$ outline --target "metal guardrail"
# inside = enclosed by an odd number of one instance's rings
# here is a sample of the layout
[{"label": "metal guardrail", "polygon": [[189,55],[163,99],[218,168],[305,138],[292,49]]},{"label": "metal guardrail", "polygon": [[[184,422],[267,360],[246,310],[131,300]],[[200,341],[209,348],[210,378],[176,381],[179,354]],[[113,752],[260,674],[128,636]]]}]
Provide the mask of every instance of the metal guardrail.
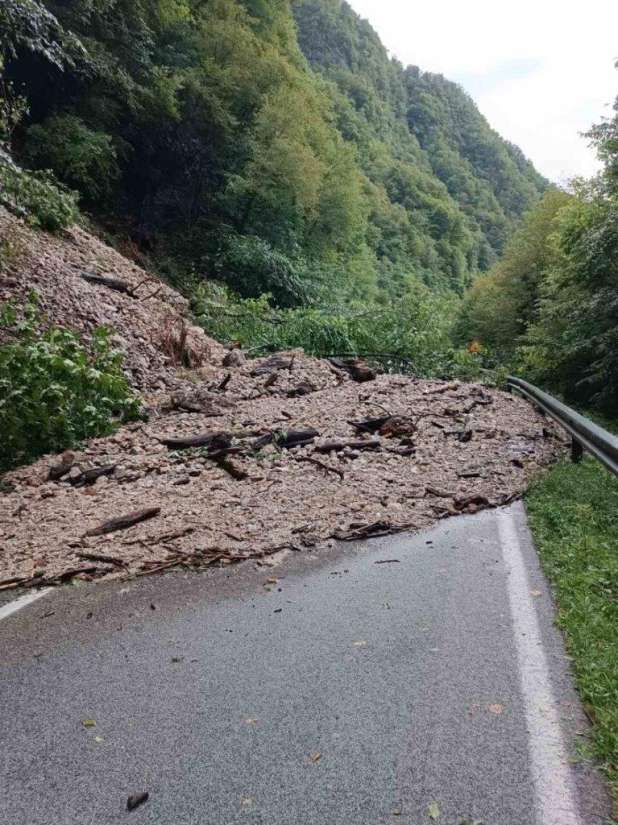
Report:
[{"label": "metal guardrail", "polygon": [[607,431],[573,410],[547,393],[521,379],[514,377],[507,377],[507,389],[516,391],[525,397],[551,417],[564,429],[569,433],[572,439],[572,460],[580,461],[585,450],[606,466],[613,474],[618,476],[618,437]]}]

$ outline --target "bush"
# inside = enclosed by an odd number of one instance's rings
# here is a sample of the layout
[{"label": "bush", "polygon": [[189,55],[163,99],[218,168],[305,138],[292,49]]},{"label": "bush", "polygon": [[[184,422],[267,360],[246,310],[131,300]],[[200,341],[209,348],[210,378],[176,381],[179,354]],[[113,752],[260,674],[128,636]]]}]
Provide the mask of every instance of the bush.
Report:
[{"label": "bush", "polygon": [[236,341],[257,353],[301,347],[310,354],[320,357],[335,355],[390,355],[394,363],[405,362],[409,370],[420,376],[433,377],[459,376],[472,381],[482,375],[483,358],[466,351],[452,348],[450,340],[450,328],[453,315],[452,298],[438,296],[421,287],[397,301],[388,304],[278,309],[271,306],[268,295],[255,299],[239,299],[223,287],[210,283],[200,285],[194,296],[193,307],[199,321],[208,334],[226,343]]},{"label": "bush", "polygon": [[270,293],[278,306],[291,307],[305,303],[308,297],[308,281],[304,278],[303,266],[275,249],[266,241],[254,236],[243,236],[229,233],[224,239],[222,250],[214,262],[215,270],[219,278],[227,283],[246,298],[257,298],[264,293]]},{"label": "bush", "polygon": [[81,193],[90,204],[97,204],[109,197],[114,184],[120,176],[116,152],[110,136],[103,132],[91,130],[75,115],[63,115],[50,118],[43,123],[28,128],[25,156],[29,165],[39,169],[51,169],[66,184]]},{"label": "bush", "polygon": [[53,326],[42,332],[36,303],[33,297],[25,307],[23,317],[19,319],[12,303],[0,306],[0,331],[7,342],[0,346],[0,469],[5,470],[48,452],[56,452],[74,445],[83,439],[111,433],[119,422],[136,418],[139,413],[139,403],[122,372],[121,355],[111,348],[109,330],[101,328],[94,331],[90,352],[73,331]]},{"label": "bush", "polygon": [[66,228],[78,220],[77,196],[57,182],[52,173],[46,172],[26,172],[15,165],[0,153],[0,203],[10,211],[26,219],[32,226],[54,232]]}]

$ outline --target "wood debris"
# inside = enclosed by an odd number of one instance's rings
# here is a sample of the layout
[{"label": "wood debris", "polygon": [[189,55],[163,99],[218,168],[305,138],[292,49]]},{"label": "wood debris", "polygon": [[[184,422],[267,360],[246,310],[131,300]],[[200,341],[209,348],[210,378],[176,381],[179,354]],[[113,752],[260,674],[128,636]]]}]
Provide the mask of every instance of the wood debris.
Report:
[{"label": "wood debris", "polygon": [[[254,358],[236,347],[229,350],[209,338],[189,320],[187,301],[164,283],[149,300],[134,300],[151,277],[77,226],[64,237],[35,233],[0,209],[0,238],[21,235],[24,256],[9,278],[0,280],[0,300],[12,299],[19,305],[36,288],[46,317],[89,338],[99,325],[115,329],[114,343],[124,354],[127,377],[143,397],[151,417],[57,457],[49,456],[5,475],[0,500],[0,589],[61,583],[74,578],[93,579],[148,575],[176,568],[192,569],[264,560],[280,552],[325,549],[333,538],[350,541],[429,527],[441,518],[504,504],[521,495],[539,471],[562,455],[565,441],[558,428],[522,399],[481,385],[382,374],[358,359],[319,360],[297,350]],[[100,282],[104,278],[119,281],[126,289]]]},{"label": "wood debris", "polygon": [[151,507],[108,520],[89,530],[83,535],[86,537],[93,537],[102,535],[120,530],[123,530],[159,515],[161,511],[161,507]]}]

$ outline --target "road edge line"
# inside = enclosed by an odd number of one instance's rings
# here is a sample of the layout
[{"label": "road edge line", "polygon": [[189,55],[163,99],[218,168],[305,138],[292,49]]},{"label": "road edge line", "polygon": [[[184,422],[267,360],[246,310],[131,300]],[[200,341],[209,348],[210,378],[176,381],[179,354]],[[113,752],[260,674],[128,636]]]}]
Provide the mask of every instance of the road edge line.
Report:
[{"label": "road edge line", "polygon": [[42,589],[28,593],[7,604],[0,607],[0,621],[12,615],[28,605],[36,601],[42,597],[49,594],[53,588],[42,588]]},{"label": "road edge line", "polygon": [[499,510],[497,514],[498,531],[507,574],[507,589],[518,662],[521,689],[525,710],[532,777],[535,789],[537,821],[541,825],[581,825],[573,779],[564,742],[559,712],[552,689],[550,673],[543,645],[543,641],[515,519],[512,510]]}]

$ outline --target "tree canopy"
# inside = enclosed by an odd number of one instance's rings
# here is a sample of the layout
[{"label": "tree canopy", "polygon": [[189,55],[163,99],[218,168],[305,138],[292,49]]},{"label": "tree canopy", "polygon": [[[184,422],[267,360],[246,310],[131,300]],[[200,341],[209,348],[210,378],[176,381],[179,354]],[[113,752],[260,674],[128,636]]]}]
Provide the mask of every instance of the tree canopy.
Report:
[{"label": "tree canopy", "polygon": [[521,228],[508,244],[504,257],[490,273],[477,281],[466,297],[458,324],[460,340],[475,337],[498,358],[561,392],[568,398],[582,405],[593,406],[614,414],[618,393],[618,98],[614,108],[616,114],[592,129],[589,135],[603,163],[603,170],[595,180],[574,182],[571,193],[551,192],[527,215]]},{"label": "tree canopy", "polygon": [[459,292],[494,261],[519,217],[547,186],[518,150],[498,138],[460,87],[391,60],[372,28],[339,0],[7,0],[0,11],[2,129],[18,159],[32,168],[52,170],[61,182],[80,193],[82,206],[113,234],[128,237],[169,271],[221,278],[246,297],[268,292],[283,306],[346,295],[379,300],[400,296],[421,281],[433,289]]}]

